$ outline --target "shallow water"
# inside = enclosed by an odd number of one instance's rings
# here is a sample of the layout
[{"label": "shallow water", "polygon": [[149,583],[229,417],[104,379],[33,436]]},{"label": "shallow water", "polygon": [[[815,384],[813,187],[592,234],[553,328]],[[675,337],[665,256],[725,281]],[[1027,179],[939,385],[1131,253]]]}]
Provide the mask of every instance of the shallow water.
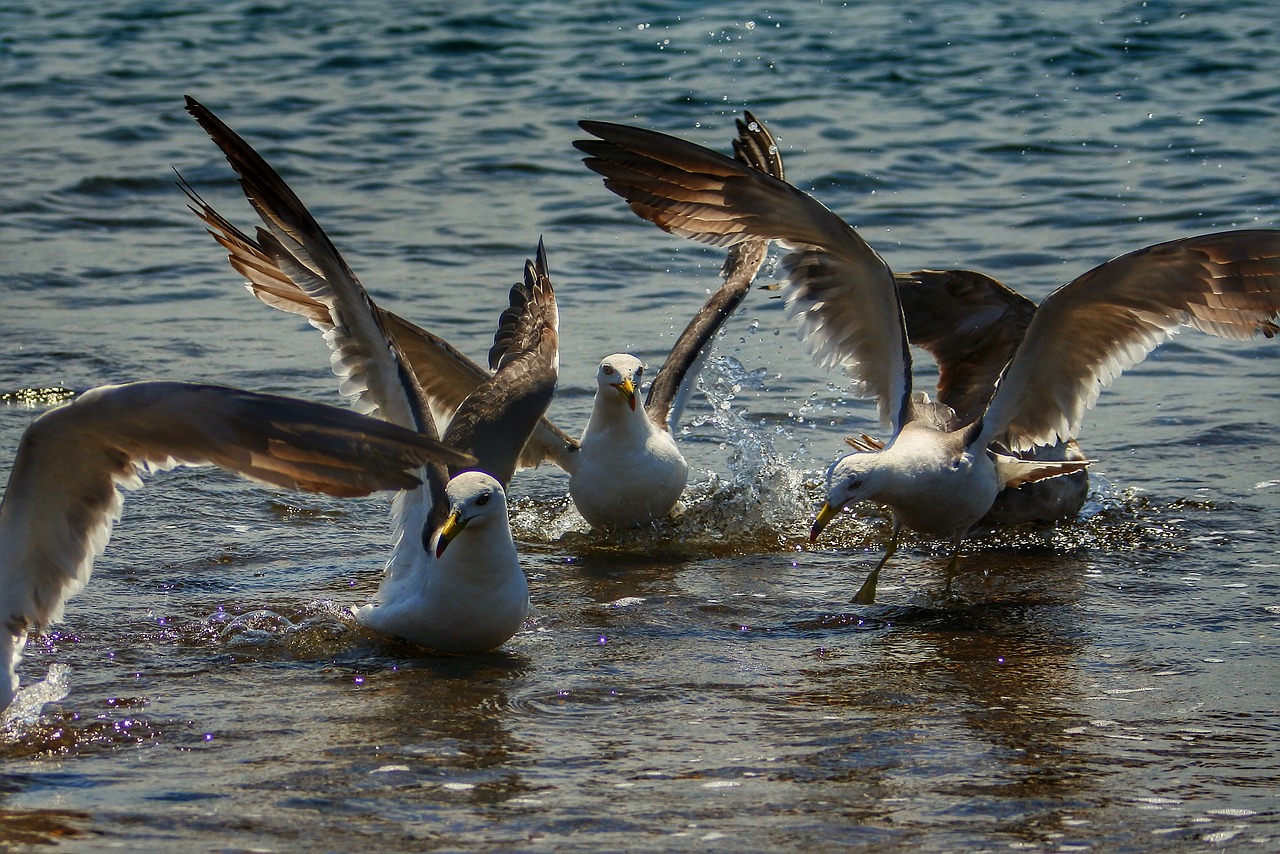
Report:
[{"label": "shallow water", "polygon": [[[722,338],[681,437],[694,470],[684,518],[616,543],[589,532],[567,507],[565,479],[552,469],[520,474],[513,487],[514,519],[539,616],[497,654],[445,659],[360,631],[343,614],[375,591],[388,537],[384,499],[343,502],[262,490],[209,470],[160,474],[134,495],[91,584],[52,632],[32,640],[21,673],[27,686],[68,664],[68,695],[0,733],[0,841],[18,847],[54,841],[71,850],[774,849],[1072,850],[1274,849],[1280,846],[1276,709],[1280,702],[1280,480],[1272,434],[1280,415],[1275,342],[1227,342],[1188,332],[1121,379],[1087,418],[1080,442],[1096,463],[1092,498],[1080,520],[1051,531],[1002,531],[971,539],[952,600],[938,597],[946,546],[909,538],[883,577],[878,607],[856,608],[848,600],[882,549],[888,523],[872,509],[838,521],[819,549],[804,544],[822,473],[848,433],[877,432],[873,407],[812,366],[774,300],[754,293]],[[1036,299],[1102,260],[1156,241],[1229,228],[1276,227],[1280,154],[1280,35],[1272,3],[876,4],[600,3],[350,4],[338,11],[234,0],[200,12],[165,3],[109,1],[0,8],[0,215],[0,391],[177,377],[336,400],[323,342],[306,326],[252,301],[182,202],[171,167],[242,226],[253,222],[224,161],[181,107],[192,93],[253,142],[307,201],[379,301],[477,355],[485,352],[504,293],[544,234],[562,311],[562,390],[551,415],[573,433],[586,421],[596,361],[611,350],[634,350],[654,366],[717,277],[721,256],[643,225],[583,167],[571,145],[579,118],[635,122],[727,150],[735,114],[750,107],[780,139],[789,177],[850,220],[896,269],[966,265],[995,275]],[[39,405],[0,404],[0,477]]]}]

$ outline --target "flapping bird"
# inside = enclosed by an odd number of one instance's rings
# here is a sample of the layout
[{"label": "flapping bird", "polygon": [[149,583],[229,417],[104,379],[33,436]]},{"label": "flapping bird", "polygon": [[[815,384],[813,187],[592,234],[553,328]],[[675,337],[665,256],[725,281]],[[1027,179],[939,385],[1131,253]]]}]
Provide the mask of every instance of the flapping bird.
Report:
[{"label": "flapping bird", "polygon": [[336,407],[225,387],[179,382],[141,382],[91,389],[72,402],[42,414],[23,433],[0,509],[0,615],[5,633],[0,653],[0,709],[9,706],[19,686],[15,669],[32,627],[42,630],[62,618],[65,603],[88,583],[95,559],[103,552],[124,503],[119,488],[138,489],[143,473],[183,466],[214,465],[260,483],[345,497],[362,496],[380,490],[419,489],[418,469],[427,463],[467,465],[475,460],[426,435]]},{"label": "flapping bird", "polygon": [[[731,250],[722,271],[723,282],[684,329],[658,371],[642,404],[638,401],[646,367],[638,358],[621,352],[605,357],[596,368],[597,389],[589,421],[577,440],[543,417],[523,450],[517,465],[529,468],[547,460],[569,473],[569,492],[582,518],[597,528],[611,529],[646,525],[672,514],[686,485],[689,468],[671,433],[717,331],[742,301],[766,256],[768,240],[745,240]],[[303,316],[324,332],[334,325],[326,307],[310,297],[300,274],[325,275],[313,269],[302,271],[276,262],[259,240],[242,232],[186,186],[195,213],[229,254],[230,265],[248,280],[248,289],[267,305]],[[445,420],[490,373],[436,334],[375,306],[373,310],[405,357],[437,417]],[[302,204],[270,166],[240,137],[195,100],[188,98],[187,108],[221,148],[242,178],[243,188],[267,226],[277,216],[275,197],[304,212]],[[783,174],[777,147],[765,127],[749,114],[738,122],[733,151],[742,162],[781,178]],[[272,194],[257,191],[259,185],[274,187]],[[353,275],[341,261],[345,275]]]},{"label": "flapping bird", "polygon": [[781,260],[784,299],[817,363],[828,368],[840,365],[874,398],[891,434],[886,445],[840,458],[828,469],[828,495],[809,533],[813,541],[846,504],[867,500],[891,507],[893,531],[884,556],[854,601],[872,602],[879,571],[895,551],[901,527],[950,538],[953,545],[947,580],[955,573],[961,538],[992,506],[1002,488],[1082,469],[1084,461],[1023,461],[999,450],[1022,451],[1073,439],[1102,388],[1184,326],[1233,339],[1275,335],[1280,304],[1280,230],[1249,230],[1203,235],[1150,246],[1111,260],[1058,289],[1040,304],[990,400],[976,417],[955,429],[947,427],[948,411],[912,392],[911,360],[900,298],[889,266],[846,222],[810,196],[787,183],[703,147],[656,131],[587,120],[579,125],[596,138],[575,142],[592,170],[641,217],[674,234],[715,246],[730,246],[747,239],[772,239],[789,251]]},{"label": "flapping bird", "polygon": [[[398,538],[376,601],[354,611],[362,624],[443,652],[478,652],[501,645],[517,631],[528,614],[528,588],[509,529],[505,491],[528,440],[543,419],[558,380],[558,311],[541,241],[534,259],[526,263],[524,281],[511,289],[509,306],[502,314],[489,359],[491,371],[459,400],[442,438],[446,445],[469,452],[478,461],[466,470],[427,466],[422,487],[399,494],[392,508]],[[227,156],[262,223],[252,240],[209,209],[210,224],[223,223],[218,235],[251,280],[262,279],[323,331],[341,388],[359,410],[433,436],[438,428],[425,393],[389,325],[389,315],[379,310],[337,249],[296,195],[257,153],[207,109],[189,97],[186,106]]]},{"label": "flapping bird", "polygon": [[[1035,311],[1035,303],[991,277],[977,271],[925,269],[906,274],[895,274],[909,342],[930,352],[940,369],[935,399],[955,414],[948,425],[952,430],[978,418],[990,400],[1000,374],[1024,336]],[[1002,490],[980,523],[986,525],[1057,522],[1075,518],[1088,496],[1088,469],[1080,470]],[[1014,453],[1023,459],[1084,461],[1086,457],[1074,439]]]}]

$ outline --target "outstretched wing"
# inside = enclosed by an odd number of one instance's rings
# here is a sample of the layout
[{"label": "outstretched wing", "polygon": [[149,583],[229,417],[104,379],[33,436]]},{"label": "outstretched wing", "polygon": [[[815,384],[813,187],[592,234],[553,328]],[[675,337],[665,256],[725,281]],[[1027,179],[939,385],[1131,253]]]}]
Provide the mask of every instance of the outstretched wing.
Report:
[{"label": "outstretched wing", "polygon": [[[257,229],[257,244],[280,272],[309,297],[327,308],[332,326],[324,335],[331,350],[331,366],[341,381],[340,391],[353,398],[358,409],[438,439],[438,432],[425,397],[395,340],[391,337],[375,305],[352,270],[306,207],[270,165],[245,141],[206,108],[187,95],[186,108],[221,150],[234,170],[239,174],[243,191],[266,227]],[[446,504],[445,487],[448,477],[443,465],[430,464],[424,468],[426,494],[408,502],[417,508],[412,523],[439,524]],[[392,509],[398,528],[410,522],[399,509],[403,501]]]},{"label": "outstretched wing", "polygon": [[328,308],[333,326],[325,336],[330,345],[333,370],[342,380],[342,392],[356,399],[357,407],[400,425],[432,430],[418,410],[417,385],[407,374],[405,362],[362,284],[306,207],[286,183],[250,145],[201,104],[188,95],[186,108],[223,152],[233,169],[239,174],[242,190],[266,227],[257,230],[257,245],[282,274],[313,300]]},{"label": "outstretched wing", "polygon": [[998,378],[1020,343],[1037,308],[1034,303],[992,278],[977,272],[962,270],[923,270],[896,276],[909,342],[930,352],[939,366],[938,399],[953,410],[962,424],[969,424],[981,415],[994,392]]},{"label": "outstretched wing", "polygon": [[446,444],[471,451],[478,461],[471,468],[490,474],[506,487],[513,475],[524,446],[540,421],[553,397],[558,378],[558,311],[543,244],[540,240],[535,259],[526,262],[524,280],[511,289],[509,307],[502,313],[489,360],[496,370],[461,403],[445,434]]},{"label": "outstretched wing", "polygon": [[1280,230],[1242,230],[1193,237],[1157,244],[1117,257],[1056,290],[1041,303],[983,418],[981,441],[1000,441],[1017,451],[1076,437],[1085,412],[1095,404],[1101,390],[1185,325],[1221,337],[1241,340],[1260,335],[1273,338],[1280,330]]},{"label": "outstretched wing", "polygon": [[624,198],[635,213],[672,233],[710,245],[730,246],[749,239],[776,240],[791,251],[780,262],[785,275],[784,293],[789,313],[800,321],[801,333],[818,363],[827,368],[840,365],[879,403],[880,417],[897,431],[910,414],[910,359],[897,292],[888,266],[848,224],[811,197],[785,182],[700,146],[661,133],[610,123],[583,121],[579,126],[600,139],[575,141],[575,146],[588,155],[584,164],[604,177],[606,187]]},{"label": "outstretched wing", "polygon": [[[645,412],[658,426],[669,430],[678,425],[684,405],[715,335],[745,298],[755,277],[766,258],[770,241],[766,239],[748,239],[731,246],[721,271],[723,282],[691,320],[675,343],[650,387],[645,404]],[[737,136],[733,142],[735,157],[742,163],[780,179],[784,177],[782,159],[777,145],[770,133],[756,117],[746,110],[743,119],[736,120]]]},{"label": "outstretched wing", "polygon": [[[259,229],[260,242],[242,231],[215,210],[185,182],[179,182],[191,202],[190,209],[205,223],[210,235],[228,251],[229,264],[247,280],[248,288],[262,303],[306,318],[322,332],[333,350],[332,365],[342,381],[342,390],[363,399],[371,395],[367,361],[350,355],[359,353],[361,329],[350,329],[335,321],[330,308],[335,300],[325,292],[333,292],[320,265],[299,260],[307,255],[305,248],[295,242],[292,252],[280,253],[283,243]],[[444,339],[376,305],[360,285],[360,292],[382,329],[398,349],[400,361],[410,369],[434,419],[446,422],[470,393],[491,374]],[[244,142],[207,110],[189,99],[189,108],[202,123],[219,131],[214,138],[235,146],[232,164],[257,162],[252,174],[275,176],[255,193],[245,178],[245,191],[260,213],[275,198],[275,213],[262,217],[269,224],[285,219],[280,209],[311,221],[312,230],[324,234],[280,177]],[[578,443],[546,418],[540,421],[520,463],[528,468],[548,460],[565,469]],[[356,278],[326,238],[319,253],[336,256],[327,267],[340,271],[340,278]],[[358,406],[370,411],[381,410],[375,395]],[[270,186],[278,186],[275,193],[265,192]]]},{"label": "outstretched wing", "polygon": [[358,496],[385,489],[406,491],[419,485],[414,471],[429,461],[464,465],[469,457],[415,432],[336,407],[222,387],[175,382],[149,382],[93,389],[71,403],[42,415],[27,430],[21,440],[0,513],[0,617],[16,635],[32,622],[42,627],[59,618],[65,601],[85,586],[95,559],[103,551],[123,502],[117,487],[137,488],[142,473],[179,466],[216,465],[257,482],[339,496]]}]

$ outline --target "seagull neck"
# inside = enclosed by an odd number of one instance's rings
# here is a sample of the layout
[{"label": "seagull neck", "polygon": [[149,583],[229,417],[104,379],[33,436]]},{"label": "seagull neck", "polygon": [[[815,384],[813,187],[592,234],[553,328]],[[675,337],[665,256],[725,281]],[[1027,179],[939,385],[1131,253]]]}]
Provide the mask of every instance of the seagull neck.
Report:
[{"label": "seagull neck", "polygon": [[611,390],[600,392],[596,395],[586,433],[615,433],[646,435],[651,432],[649,419],[642,406],[632,410],[625,400]]},{"label": "seagull neck", "polygon": [[484,587],[503,582],[510,572],[510,567],[518,565],[518,554],[507,524],[495,524],[498,520],[491,517],[474,521],[448,545],[437,566],[449,574],[457,574],[455,582]]}]

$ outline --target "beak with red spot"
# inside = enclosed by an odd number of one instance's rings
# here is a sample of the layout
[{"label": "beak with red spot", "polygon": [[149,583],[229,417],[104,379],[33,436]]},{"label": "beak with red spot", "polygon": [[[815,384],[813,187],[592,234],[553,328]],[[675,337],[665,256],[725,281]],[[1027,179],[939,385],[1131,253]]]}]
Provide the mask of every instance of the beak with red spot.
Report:
[{"label": "beak with red spot", "polygon": [[636,408],[636,386],[634,380],[630,377],[625,377],[619,382],[610,384],[628,403],[633,412]]}]

